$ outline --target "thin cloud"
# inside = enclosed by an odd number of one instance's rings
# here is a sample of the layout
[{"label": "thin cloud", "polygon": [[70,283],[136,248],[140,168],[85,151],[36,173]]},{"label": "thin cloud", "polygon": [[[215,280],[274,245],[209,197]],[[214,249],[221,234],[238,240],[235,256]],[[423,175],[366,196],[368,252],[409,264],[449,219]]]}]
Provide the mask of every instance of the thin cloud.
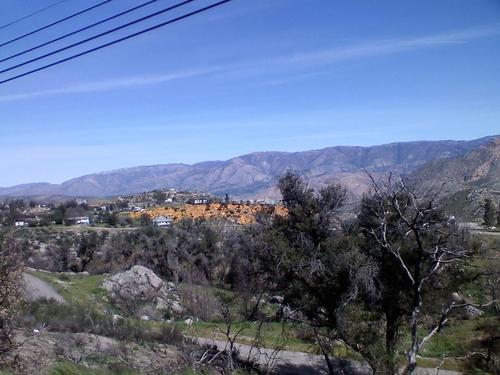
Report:
[{"label": "thin cloud", "polygon": [[[285,67],[294,68],[304,68],[321,65],[330,66],[340,62],[376,58],[380,56],[403,53],[415,50],[433,48],[441,46],[462,44],[477,39],[500,35],[500,23],[482,27],[458,30],[420,37],[376,40],[352,45],[313,51],[249,62],[222,65],[205,69],[181,71],[170,74],[121,78],[35,92],[9,95],[0,97],[0,102],[14,101],[46,96],[99,92],[133,88],[150,85],[167,83],[173,81],[211,75],[219,79],[227,80],[244,77],[258,76],[263,74],[276,72],[277,68],[281,74]],[[262,83],[279,85],[294,79],[295,74],[284,78],[278,78]],[[308,77],[299,77],[299,79]]]},{"label": "thin cloud", "polygon": [[350,46],[298,54],[291,56],[274,60],[273,63],[278,64],[288,64],[292,65],[303,64],[330,64],[346,60],[376,57],[382,55],[394,54],[409,51],[447,45],[462,44],[470,41],[476,39],[500,35],[500,23],[483,27],[455,31],[420,37],[378,40]]},{"label": "thin cloud", "polygon": [[115,79],[87,83],[61,88],[40,91],[36,92],[16,94],[0,97],[0,102],[13,101],[28,99],[45,96],[62,95],[67,94],[90,93],[108,91],[158,84],[166,83],[178,80],[196,77],[216,73],[222,69],[221,66],[207,69],[186,71],[169,74],[145,76],[127,77]]}]

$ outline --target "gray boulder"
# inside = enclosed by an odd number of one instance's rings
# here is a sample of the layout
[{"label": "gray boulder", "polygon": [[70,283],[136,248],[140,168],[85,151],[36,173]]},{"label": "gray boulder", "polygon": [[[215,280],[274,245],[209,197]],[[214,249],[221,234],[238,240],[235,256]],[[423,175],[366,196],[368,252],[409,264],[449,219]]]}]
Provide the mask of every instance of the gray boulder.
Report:
[{"label": "gray boulder", "polygon": [[180,294],[174,283],[166,283],[151,270],[143,266],[135,265],[130,270],[113,275],[104,281],[103,286],[107,292],[111,302],[131,313],[138,315],[144,315],[144,311],[151,311],[151,318],[160,319],[166,316],[170,316],[174,315],[178,316],[183,314],[184,310],[180,303]]},{"label": "gray boulder", "polygon": [[468,319],[474,319],[482,316],[483,314],[484,316],[484,311],[483,311],[480,309],[470,305],[469,305],[465,307],[465,317]]}]

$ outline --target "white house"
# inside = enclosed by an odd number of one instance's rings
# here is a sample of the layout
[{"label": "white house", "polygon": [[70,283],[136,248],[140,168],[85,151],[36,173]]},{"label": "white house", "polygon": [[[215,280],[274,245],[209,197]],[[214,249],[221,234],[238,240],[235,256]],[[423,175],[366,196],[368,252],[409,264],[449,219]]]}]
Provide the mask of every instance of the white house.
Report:
[{"label": "white house", "polygon": [[29,225],[28,222],[24,221],[16,221],[15,223],[15,227],[25,227]]},{"label": "white house", "polygon": [[194,202],[194,204],[208,204],[209,202],[209,200],[207,199],[195,199]]},{"label": "white house", "polygon": [[88,225],[90,224],[90,220],[89,217],[80,217],[76,219],[75,224],[78,225]]},{"label": "white house", "polygon": [[171,226],[173,221],[172,218],[163,216],[160,215],[154,219],[153,220],[153,225],[157,227],[163,227],[161,228],[169,227]]}]

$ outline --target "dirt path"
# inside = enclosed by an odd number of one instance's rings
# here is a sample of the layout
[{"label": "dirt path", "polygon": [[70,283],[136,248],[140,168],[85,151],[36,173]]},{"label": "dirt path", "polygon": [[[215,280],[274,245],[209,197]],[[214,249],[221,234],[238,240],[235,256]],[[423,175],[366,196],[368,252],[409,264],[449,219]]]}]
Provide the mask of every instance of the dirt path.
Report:
[{"label": "dirt path", "polygon": [[[235,344],[235,348],[239,351],[240,358],[244,360],[251,360],[262,366],[274,365],[279,375],[323,375],[328,373],[325,362],[324,357],[307,353],[288,351],[281,351],[277,354],[273,349],[262,348],[258,350],[248,345],[240,344]],[[371,374],[371,370],[368,366],[354,361],[339,359],[332,359],[333,367],[341,374],[366,375]],[[461,372],[446,370],[438,370],[429,368],[417,368],[416,375],[461,375]],[[216,345],[219,350],[229,349],[227,341],[214,340],[203,338],[197,338],[196,341],[201,345]]]},{"label": "dirt path", "polygon": [[52,299],[60,303],[65,303],[64,298],[50,285],[44,281],[28,273],[24,273],[25,286],[26,298],[29,301],[35,301],[42,298],[48,299]]}]

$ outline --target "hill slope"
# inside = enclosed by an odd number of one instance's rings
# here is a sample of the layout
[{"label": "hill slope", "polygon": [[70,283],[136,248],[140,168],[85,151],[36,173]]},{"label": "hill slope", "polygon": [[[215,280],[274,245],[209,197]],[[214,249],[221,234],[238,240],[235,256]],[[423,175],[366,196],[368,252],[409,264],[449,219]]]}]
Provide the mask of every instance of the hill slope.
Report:
[{"label": "hill slope", "polygon": [[369,185],[365,171],[376,174],[390,171],[397,174],[406,174],[416,170],[431,160],[461,156],[489,141],[494,137],[487,137],[471,141],[426,141],[397,143],[368,147],[335,146],[319,150],[292,153],[284,152],[261,152],[244,155],[225,161],[204,162],[191,165],[181,164],[171,164],[135,167],[93,174],[75,178],[58,185],[44,183],[20,185],[7,188],[0,188],[0,196],[34,196],[38,195],[97,196],[108,196],[174,187],[180,189],[197,190],[221,195],[227,193],[236,198],[253,198],[276,197],[277,193],[274,187],[278,176],[288,169],[295,170],[308,179],[313,187],[332,182],[340,182],[348,186],[354,194],[359,194]]},{"label": "hill slope", "polygon": [[482,207],[486,198],[492,198],[496,205],[500,200],[500,137],[459,157],[435,160],[430,162],[414,173],[413,177],[417,179],[425,189],[433,188],[441,190],[445,206],[450,213],[463,219],[472,220],[479,219],[482,215]]}]

